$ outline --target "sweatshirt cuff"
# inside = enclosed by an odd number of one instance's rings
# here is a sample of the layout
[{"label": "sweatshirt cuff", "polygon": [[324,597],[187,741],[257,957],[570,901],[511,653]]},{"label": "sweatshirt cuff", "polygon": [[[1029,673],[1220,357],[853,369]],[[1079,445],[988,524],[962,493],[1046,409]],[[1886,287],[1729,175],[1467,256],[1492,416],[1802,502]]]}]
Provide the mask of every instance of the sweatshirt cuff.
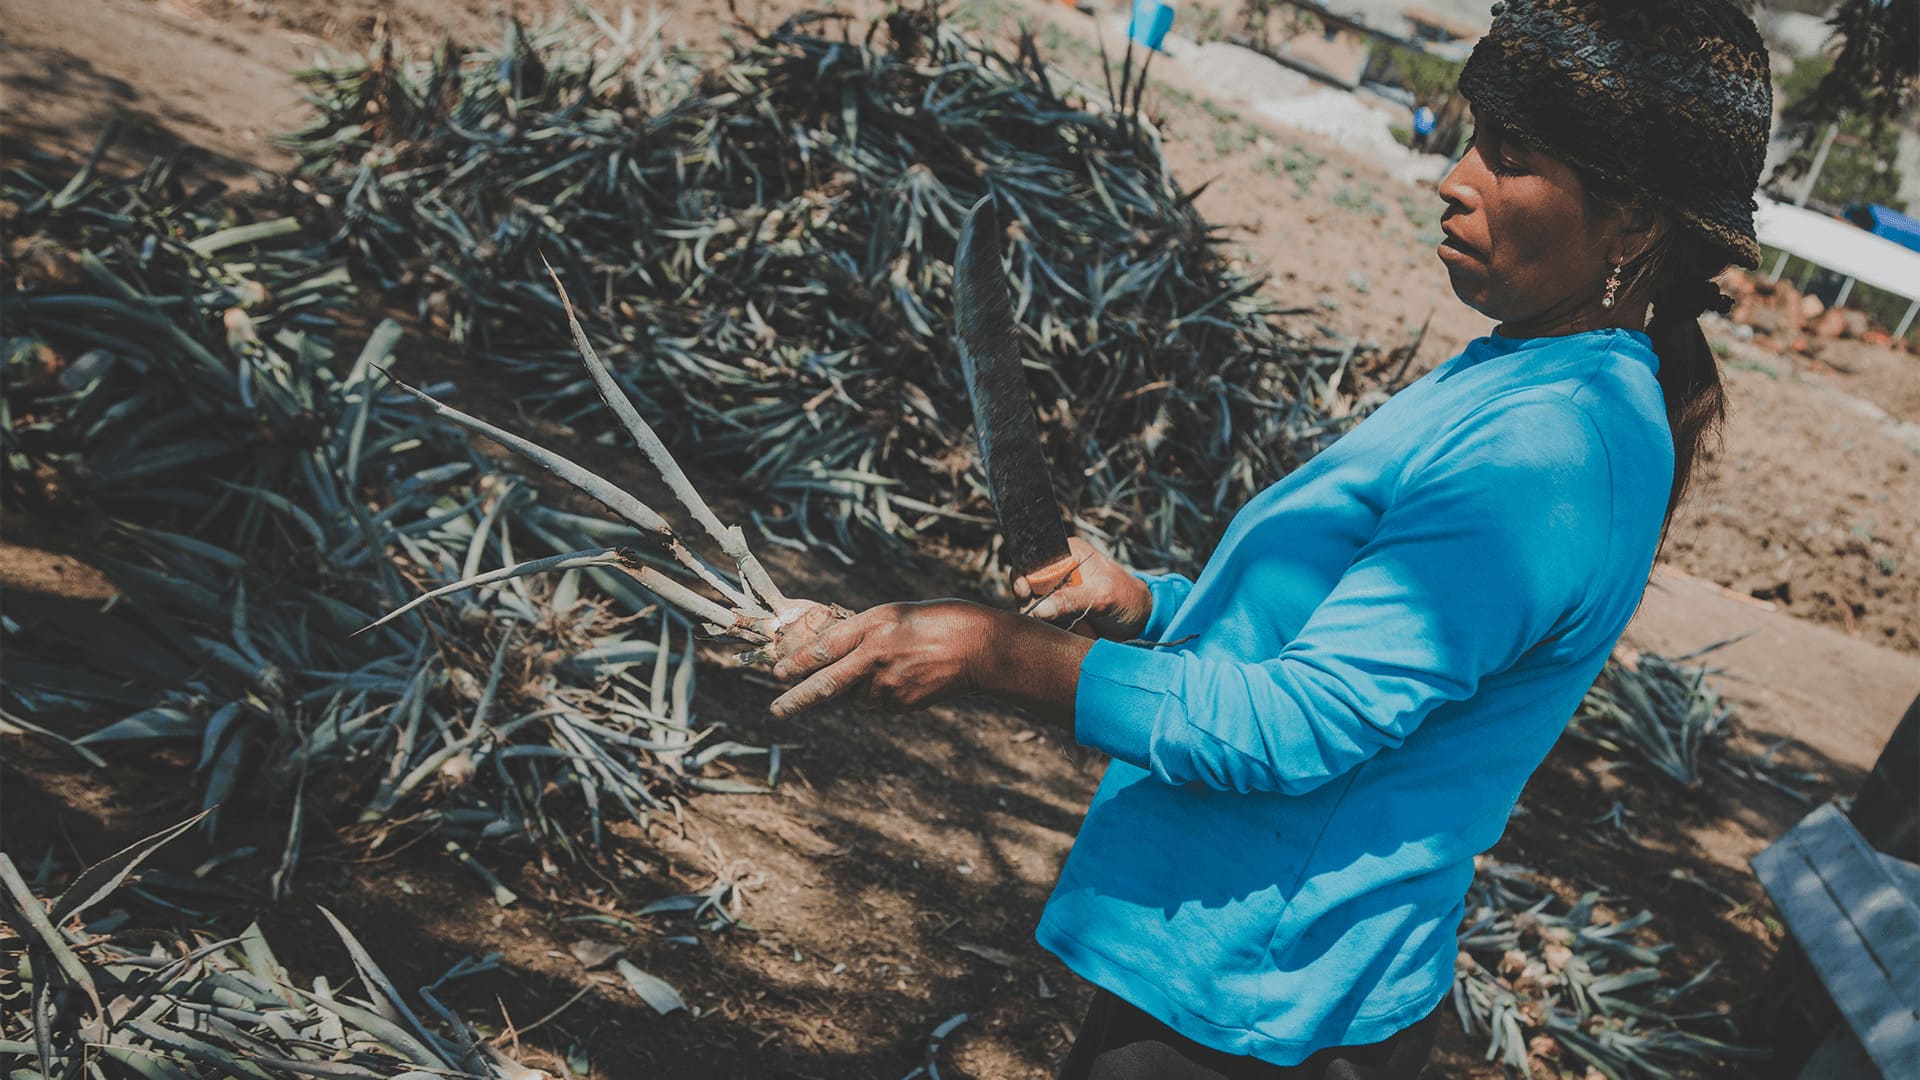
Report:
[{"label": "sweatshirt cuff", "polygon": [[1191,581],[1182,575],[1170,573],[1149,574],[1129,571],[1149,588],[1150,608],[1147,622],[1140,635],[1143,640],[1157,641],[1164,635],[1193,586]]},{"label": "sweatshirt cuff", "polygon": [[1178,708],[1181,700],[1176,692],[1184,659],[1177,653],[1129,646],[1106,640],[1097,641],[1083,659],[1076,689],[1074,720],[1076,741],[1143,769],[1152,770],[1151,756],[1154,734],[1163,712],[1170,706]]}]

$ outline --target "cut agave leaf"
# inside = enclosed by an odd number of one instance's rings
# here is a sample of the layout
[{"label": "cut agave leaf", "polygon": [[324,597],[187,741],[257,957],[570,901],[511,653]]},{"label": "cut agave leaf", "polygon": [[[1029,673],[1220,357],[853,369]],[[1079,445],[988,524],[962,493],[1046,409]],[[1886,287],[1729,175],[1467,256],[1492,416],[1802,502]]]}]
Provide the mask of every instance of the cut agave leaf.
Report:
[{"label": "cut agave leaf", "polygon": [[676,989],[663,980],[646,972],[625,959],[621,959],[616,962],[616,969],[634,992],[638,996],[658,1014],[663,1016],[687,1006]]}]

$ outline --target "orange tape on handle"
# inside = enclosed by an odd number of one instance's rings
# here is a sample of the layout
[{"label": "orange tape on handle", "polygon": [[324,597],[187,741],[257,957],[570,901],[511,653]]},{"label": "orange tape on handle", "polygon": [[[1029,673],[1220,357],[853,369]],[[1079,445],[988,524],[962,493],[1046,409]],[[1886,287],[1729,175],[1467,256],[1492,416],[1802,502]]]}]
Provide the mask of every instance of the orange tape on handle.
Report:
[{"label": "orange tape on handle", "polygon": [[1026,579],[1031,590],[1030,596],[1040,598],[1058,589],[1078,586],[1081,582],[1078,559],[1070,554],[1058,559],[1048,565],[1027,574]]}]

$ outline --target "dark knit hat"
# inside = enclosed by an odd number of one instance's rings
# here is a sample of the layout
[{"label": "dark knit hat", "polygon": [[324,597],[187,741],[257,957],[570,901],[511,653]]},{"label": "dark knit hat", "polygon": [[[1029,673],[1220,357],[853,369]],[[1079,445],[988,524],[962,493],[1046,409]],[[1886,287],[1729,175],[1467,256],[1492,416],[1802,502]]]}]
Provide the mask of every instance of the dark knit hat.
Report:
[{"label": "dark knit hat", "polygon": [[1730,0],[1507,0],[1493,4],[1492,28],[1475,47],[1460,78],[1459,90],[1480,112],[1547,151],[1666,207],[1745,266],[1757,267],[1760,253],[1753,223],[1754,194],[1762,170],[1771,127],[1772,91],[1768,53],[1751,18]]}]

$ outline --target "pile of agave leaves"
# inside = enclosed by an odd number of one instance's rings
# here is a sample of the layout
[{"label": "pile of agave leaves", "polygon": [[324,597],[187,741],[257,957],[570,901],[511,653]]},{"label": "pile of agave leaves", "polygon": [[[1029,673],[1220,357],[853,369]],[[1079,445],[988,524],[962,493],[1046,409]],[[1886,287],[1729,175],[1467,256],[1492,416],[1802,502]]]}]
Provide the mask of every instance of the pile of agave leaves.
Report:
[{"label": "pile of agave leaves", "polygon": [[[234,209],[183,188],[165,160],[129,182],[80,173],[60,187],[14,171],[3,182],[16,242],[0,307],[7,389],[1,401],[7,498],[62,523],[120,594],[106,605],[12,590],[4,601],[7,660],[0,723],[57,740],[96,764],[108,746],[171,743],[187,747],[210,841],[229,833],[217,810],[239,790],[288,793],[274,891],[289,889],[309,815],[375,844],[396,826],[430,828],[452,856],[487,880],[502,903],[513,897],[468,851],[476,844],[598,846],[604,812],[642,819],[675,789],[766,790],[762,783],[702,774],[717,758],[766,752],[702,739],[692,717],[693,633],[617,567],[594,564],[484,590],[359,631],[431,586],[537,556],[639,539],[636,529],[544,502],[533,485],[419,407],[381,375],[401,337],[392,321],[355,333],[343,326],[352,283],[293,219],[242,220]],[[554,813],[585,808],[588,828],[556,827]],[[253,856],[261,834],[251,831],[229,856]],[[364,337],[357,356],[334,355],[336,341]]]},{"label": "pile of agave leaves", "polygon": [[332,913],[320,909],[350,954],[364,997],[330,986],[324,975],[300,986],[276,957],[256,923],[231,939],[137,927],[122,909],[89,914],[112,896],[149,855],[203,818],[197,816],[145,839],[82,871],[58,896],[45,896],[6,853],[0,853],[0,928],[12,932],[0,941],[0,1051],[19,1066],[8,1074],[14,1077],[178,1080],[207,1076],[278,1080],[319,1076],[358,1080],[432,1080],[443,1076],[492,1080],[544,1080],[546,1073],[517,1064],[440,1002],[435,993],[452,980],[491,970],[498,957],[466,958],[414,995],[435,1023],[427,1024],[357,939]]},{"label": "pile of agave leaves", "polygon": [[1569,907],[1524,870],[1482,856],[1468,896],[1451,999],[1464,1031],[1488,1038],[1487,1061],[1499,1061],[1516,1076],[1538,1075],[1530,1059],[1587,1065],[1589,1079],[1621,1080],[1683,1076],[1702,1063],[1765,1055],[1722,1038],[1732,1033],[1727,1018],[1711,1008],[1689,1009],[1686,998],[1711,976],[1711,966],[1677,987],[1663,982],[1659,964],[1671,945],[1646,942],[1645,929],[1654,916],[1645,910],[1625,919],[1611,916],[1598,893],[1586,893]]},{"label": "pile of agave leaves", "polygon": [[406,59],[387,47],[366,60],[303,75],[319,117],[290,143],[301,154],[300,183],[326,212],[355,274],[420,313],[453,341],[523,377],[530,406],[589,428],[604,421],[566,341],[563,311],[541,259],[591,311],[592,344],[686,458],[742,475],[759,490],[759,528],[780,542],[847,554],[864,540],[936,533],[976,546],[992,532],[950,330],[951,260],[963,214],[985,192],[997,196],[1018,320],[1057,488],[1079,524],[1135,565],[1190,568],[1210,550],[1232,510],[1343,431],[1354,401],[1339,389],[1354,349],[1305,345],[1284,335],[1256,281],[1231,271],[1212,230],[1168,173],[1155,128],[1139,114],[1141,80],[1129,56],[1103,93],[1067,82],[1026,43],[1011,57],[966,38],[930,12],[898,12],[854,39],[837,16],[802,16],[702,69],[662,46],[656,28],[583,17],[534,33],[513,24],[497,48],[442,47],[429,59]]}]

